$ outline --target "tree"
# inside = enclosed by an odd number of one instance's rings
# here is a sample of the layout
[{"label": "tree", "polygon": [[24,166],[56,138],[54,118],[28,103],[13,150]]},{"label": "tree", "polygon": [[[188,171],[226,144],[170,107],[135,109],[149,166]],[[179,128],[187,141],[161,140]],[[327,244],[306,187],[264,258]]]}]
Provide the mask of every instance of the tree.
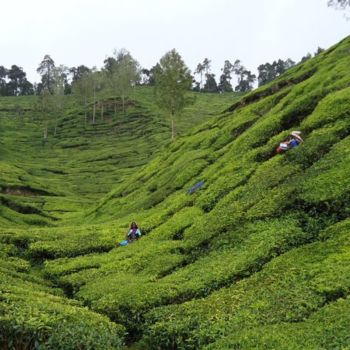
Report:
[{"label": "tree", "polygon": [[115,84],[117,94],[121,96],[122,100],[123,111],[125,114],[125,98],[129,95],[131,88],[136,85],[140,78],[140,68],[139,64],[131,55],[126,49],[122,49],[115,52],[116,63],[113,68],[113,73],[112,78]]},{"label": "tree", "polygon": [[207,58],[205,58],[202,65],[203,65],[203,67],[207,75],[209,73],[210,69],[211,60],[210,60]]},{"label": "tree", "polygon": [[328,0],[328,6],[330,6],[339,9],[345,9],[346,7],[350,7],[350,0]]},{"label": "tree", "polygon": [[62,75],[64,86],[64,95],[68,95],[72,93],[72,84],[70,83],[70,79],[71,73],[69,68],[65,66],[63,67],[65,68],[63,72],[62,71]]},{"label": "tree", "polygon": [[114,112],[114,117],[117,118],[117,106],[118,102],[117,97],[120,97],[122,101],[122,109],[125,114],[125,100],[129,95],[132,88],[133,87],[140,82],[140,74],[141,70],[138,63],[125,48],[118,51],[116,49],[114,52],[114,57],[108,57],[104,62],[105,64],[104,71],[112,91],[115,95]]},{"label": "tree", "polygon": [[41,88],[43,89],[47,89],[49,93],[53,94],[54,76],[53,78],[54,72],[55,64],[53,60],[49,55],[45,55],[43,61],[40,63],[38,69],[37,67],[37,71],[41,76]]},{"label": "tree", "polygon": [[39,120],[39,122],[41,125],[43,133],[43,140],[46,141],[48,137],[48,130],[52,117],[53,109],[54,111],[53,98],[51,93],[47,88],[43,88],[41,91],[37,101],[36,110]]},{"label": "tree", "polygon": [[314,56],[316,56],[325,51],[326,50],[320,47],[319,46],[314,54]]},{"label": "tree", "polygon": [[203,87],[203,75],[205,68],[204,64],[199,63],[197,66],[196,71],[195,69],[195,74],[199,74],[200,76],[199,90],[201,90]]},{"label": "tree", "polygon": [[221,74],[219,83],[217,87],[217,90],[220,92],[232,92],[233,90],[232,86],[230,82],[225,75],[226,74]]},{"label": "tree", "polygon": [[[10,69],[5,71],[7,75],[8,81],[4,87],[3,87],[5,95],[10,96],[31,95],[34,93],[33,86],[26,78],[26,74],[21,67],[19,67],[16,65],[12,65]],[[5,72],[1,72],[4,74]]]},{"label": "tree", "polygon": [[192,83],[195,85],[192,87],[192,91],[199,92],[201,92],[200,83],[201,82],[199,82],[194,79],[193,79]]},{"label": "tree", "polygon": [[233,90],[231,83],[232,76],[231,75],[234,69],[234,67],[230,61],[225,59],[224,66],[221,70],[222,71],[222,75],[220,76],[220,80],[218,88],[219,91],[224,92],[232,92]]},{"label": "tree", "polygon": [[307,53],[306,55],[302,57],[300,63],[303,63],[308,60],[312,58],[312,54],[311,53]]},{"label": "tree", "polygon": [[112,74],[116,63],[116,59],[113,57],[107,57],[104,61],[104,70],[111,74]]},{"label": "tree", "polygon": [[4,66],[0,66],[0,96],[5,96],[7,95],[6,80],[7,74],[7,70]]},{"label": "tree", "polygon": [[69,71],[72,76],[72,85],[78,81],[83,75],[85,73],[90,72],[90,68],[84,65],[80,65],[80,66],[70,68]]},{"label": "tree", "polygon": [[249,71],[244,69],[240,75],[238,79],[238,84],[235,88],[235,91],[238,92],[247,92],[252,90],[253,89],[253,85],[256,79],[256,76]]},{"label": "tree", "polygon": [[92,72],[90,71],[88,72],[84,72],[80,77],[80,78],[73,83],[72,86],[74,96],[76,97],[79,103],[83,106],[84,110],[84,118],[85,124],[87,123],[88,111],[88,104],[93,95],[93,85],[92,76],[91,78]]},{"label": "tree", "polygon": [[172,141],[175,137],[175,132],[174,119],[175,115],[180,114],[187,102],[186,99],[186,93],[191,89],[192,81],[192,77],[189,70],[182,59],[179,53],[174,49],[165,54],[160,60],[158,68],[155,73],[155,94],[158,105],[170,114],[171,124],[171,135]]},{"label": "tree", "polygon": [[151,86],[155,86],[155,75],[158,73],[156,72],[160,72],[160,68],[161,70],[159,63],[158,63],[150,69],[149,81],[149,85]]},{"label": "tree", "polygon": [[271,64],[267,62],[267,63],[259,65],[258,68],[258,86],[260,86],[264,85],[273,80],[276,76],[276,73],[273,64]]},{"label": "tree", "polygon": [[280,59],[276,61],[273,61],[273,63],[268,63],[262,64],[258,66],[258,86],[262,86],[262,85],[266,84],[282,74],[288,69],[294,66],[295,64],[296,63],[289,58],[285,61],[284,61]]},{"label": "tree", "polygon": [[253,89],[253,83],[255,82],[256,78],[257,77],[248,70],[241,64],[240,60],[236,60],[234,63],[233,68],[234,73],[236,74],[238,79],[238,83],[234,90],[237,92],[247,92]]},{"label": "tree", "polygon": [[67,76],[69,69],[68,67],[61,65],[59,67],[55,67],[53,73],[53,81],[54,81],[52,97],[52,108],[53,108],[52,112],[54,115],[55,122],[54,127],[54,136],[56,136],[58,122],[58,118],[63,115],[65,107],[65,97],[67,86]]},{"label": "tree", "polygon": [[215,78],[215,74],[209,73],[207,74],[206,75],[206,80],[205,84],[203,88],[204,91],[211,92],[213,93],[218,92],[218,87]]},{"label": "tree", "polygon": [[84,118],[85,124],[87,124],[88,116],[88,110],[89,104],[92,104],[93,109],[92,116],[92,123],[95,124],[96,114],[96,106],[99,104],[97,98],[97,93],[103,85],[103,73],[97,70],[95,66],[93,68],[81,74],[81,77],[72,84],[72,88],[73,94],[76,98],[79,104],[83,105],[84,111]]},{"label": "tree", "polygon": [[141,68],[140,77],[140,85],[150,85],[150,74],[151,74],[149,69],[143,68],[142,70]]},{"label": "tree", "polygon": [[96,118],[96,107],[98,103],[97,96],[97,92],[101,90],[102,85],[103,81],[103,76],[102,72],[98,71],[97,69],[93,68],[90,73],[89,75],[90,79],[89,80],[90,84],[90,88],[92,88],[93,107],[93,111],[92,122],[94,125]]},{"label": "tree", "polygon": [[33,84],[26,79],[22,82],[21,89],[21,93],[20,93],[22,96],[27,95],[34,95],[34,93],[35,93]]},{"label": "tree", "polygon": [[[207,58],[206,57],[203,61],[202,65],[203,67],[204,72],[205,70],[205,75],[208,81],[208,76],[210,80],[214,77],[209,76],[209,74],[211,66],[210,63],[211,65],[211,60],[210,60]],[[206,82],[206,84],[205,84],[208,88],[212,85]],[[203,88],[205,91],[205,87]],[[208,91],[209,93],[209,90]]]},{"label": "tree", "polygon": [[292,68],[294,65],[295,67],[295,62],[291,59],[289,58],[284,62],[284,66],[285,70]]}]

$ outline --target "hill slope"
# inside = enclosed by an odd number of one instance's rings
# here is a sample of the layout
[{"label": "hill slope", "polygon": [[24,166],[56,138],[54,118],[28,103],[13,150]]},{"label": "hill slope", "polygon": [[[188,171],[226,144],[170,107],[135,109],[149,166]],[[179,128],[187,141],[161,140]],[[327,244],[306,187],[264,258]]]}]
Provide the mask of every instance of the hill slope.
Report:
[{"label": "hill slope", "polygon": [[[87,346],[104,348],[119,347],[123,338],[124,331],[94,313],[87,313],[78,302],[70,303],[59,289],[55,288],[56,282],[46,279],[42,272],[42,261],[44,257],[56,256],[58,252],[33,255],[28,253],[29,245],[45,240],[55,244],[59,250],[71,248],[71,254],[75,255],[90,252],[108,251],[116,247],[113,226],[77,225],[69,222],[81,217],[82,213],[118,183],[123,181],[156,156],[158,152],[170,142],[170,124],[154,103],[152,89],[138,88],[132,94],[125,113],[119,108],[115,117],[113,103],[109,104],[110,96],[100,96],[105,102],[103,119],[99,109],[95,123],[91,121],[92,106],[90,106],[88,123],[84,123],[84,111],[71,99],[67,100],[67,113],[57,120],[56,132],[54,136],[55,120],[49,126],[49,137],[45,142],[42,138],[42,124],[35,108],[35,97],[0,98],[0,123],[0,224],[0,256],[1,290],[0,317],[1,329],[0,346],[35,347],[37,342],[42,345],[58,343],[68,347]],[[206,120],[239,97],[235,95],[191,94],[192,103],[176,123],[179,134],[187,133],[188,128]],[[76,330],[76,338],[67,337],[66,333],[72,326]],[[59,326],[64,318],[67,323],[67,328]],[[102,324],[91,332],[95,321]],[[68,245],[65,239],[73,243]],[[57,334],[52,332],[56,328]]]},{"label": "hill slope", "polygon": [[[69,298],[77,300],[77,307],[88,306],[90,319],[104,315],[127,330],[127,340],[144,349],[314,349],[345,348],[349,346],[350,297],[349,261],[350,127],[350,37],[314,58],[291,69],[277,80],[250,93],[204,124],[196,127],[186,136],[169,145],[143,168],[123,179],[114,189],[81,215],[77,215],[67,224],[52,229],[8,230],[0,235],[8,250],[7,256],[20,255],[23,260],[13,262],[8,268],[20,280],[37,278],[42,284],[48,283]],[[131,220],[138,220],[145,235],[139,242],[123,248],[113,248],[113,243],[122,239]],[[305,142],[301,146],[284,154],[275,155],[275,146],[293,130],[302,130]],[[190,196],[186,191],[200,180],[204,180],[204,186]],[[105,331],[105,343],[114,348],[109,331]],[[41,267],[33,269],[24,264],[34,262]],[[104,329],[112,326],[107,322]]]},{"label": "hill slope", "polygon": [[[0,139],[1,145],[0,162],[0,190],[3,207],[2,224],[17,222],[31,223],[35,219],[37,224],[49,224],[51,218],[55,221],[71,217],[87,208],[107,193],[116,185],[132,174],[149,161],[170,141],[169,124],[163,114],[154,103],[152,89],[138,88],[131,96],[124,114],[120,105],[114,116],[114,101],[108,95],[99,97],[104,100],[104,115],[98,109],[95,124],[91,121],[92,108],[90,104],[88,124],[84,122],[84,112],[70,97],[67,103],[67,113],[56,121],[56,135],[53,135],[55,126],[53,120],[49,126],[49,135],[45,143],[42,137],[42,127],[38,113],[35,109],[35,97],[4,98],[0,99],[0,114],[1,118]],[[220,111],[223,102],[226,106],[239,97],[233,95],[217,96],[208,94],[200,95],[193,94],[191,98],[193,103],[185,110],[184,116],[176,122],[178,130],[181,135],[192,125],[196,125],[209,118],[213,112]]]}]

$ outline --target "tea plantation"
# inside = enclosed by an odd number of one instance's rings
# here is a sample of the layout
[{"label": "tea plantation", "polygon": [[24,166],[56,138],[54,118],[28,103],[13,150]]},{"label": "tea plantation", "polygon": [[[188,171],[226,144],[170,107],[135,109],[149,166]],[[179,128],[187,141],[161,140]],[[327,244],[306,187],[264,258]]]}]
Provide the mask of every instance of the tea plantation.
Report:
[{"label": "tea plantation", "polygon": [[[276,80],[244,96],[192,93],[192,103],[176,122],[178,135],[174,142],[170,142],[170,124],[154,104],[152,91],[147,88],[137,88],[128,101],[126,112],[119,110],[117,120],[109,109],[93,123],[84,123],[83,111],[72,99],[68,101],[67,113],[57,121],[57,132],[44,142],[31,97],[0,99],[0,154],[0,348],[8,349],[350,349],[350,37],[313,58],[292,68]],[[300,130],[305,141],[299,147],[276,156],[275,147],[294,130]],[[142,239],[125,247],[118,246],[134,219],[142,227]],[[200,181],[205,183],[192,194],[187,191]]]}]

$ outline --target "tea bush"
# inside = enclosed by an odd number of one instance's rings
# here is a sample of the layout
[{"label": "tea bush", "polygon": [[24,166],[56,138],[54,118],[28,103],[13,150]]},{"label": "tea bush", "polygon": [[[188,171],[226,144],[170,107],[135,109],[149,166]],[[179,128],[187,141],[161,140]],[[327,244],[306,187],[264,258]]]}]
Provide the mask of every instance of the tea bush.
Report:
[{"label": "tea bush", "polygon": [[[117,121],[112,107],[93,123],[83,123],[82,110],[70,99],[64,117],[58,119],[58,134],[43,143],[29,107],[21,121],[12,113],[13,99],[1,99],[0,104],[5,108],[0,131],[2,151],[0,158],[0,347],[15,348],[110,349],[122,347],[124,337],[132,347],[144,349],[342,349],[348,348],[349,294],[349,165],[350,38],[346,38],[334,47],[291,69],[274,81],[245,95],[192,93],[193,102],[176,121],[179,132],[175,141],[170,142],[170,125],[155,104],[151,89],[137,86],[124,114],[119,111]],[[294,130],[301,130],[305,142],[285,153],[276,154],[276,146]],[[140,240],[121,248],[118,243],[124,239],[132,221],[136,221],[143,233]],[[205,183],[192,194],[187,191],[200,181]],[[31,96],[18,99],[28,108]],[[115,97],[99,95],[106,103]]]}]

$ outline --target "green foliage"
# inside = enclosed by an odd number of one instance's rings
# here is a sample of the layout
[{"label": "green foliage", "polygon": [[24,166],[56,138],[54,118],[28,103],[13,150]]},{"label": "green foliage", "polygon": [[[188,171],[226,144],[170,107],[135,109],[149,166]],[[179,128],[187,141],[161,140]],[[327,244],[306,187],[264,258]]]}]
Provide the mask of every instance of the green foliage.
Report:
[{"label": "green foliage", "polygon": [[192,82],[192,78],[189,70],[186,66],[180,55],[173,49],[167,53],[161,58],[159,63],[155,72],[155,95],[159,106],[167,112],[171,116],[172,126],[172,140],[175,136],[174,123],[174,116],[181,113],[188,102],[186,98],[186,93],[190,90]]},{"label": "green foliage", "polygon": [[[347,293],[349,286],[347,275],[347,265],[348,253],[346,248],[349,243],[347,232],[348,226],[348,221],[324,231],[324,235],[328,236],[330,232],[337,232],[332,238],[293,250],[275,259],[269,263],[259,272],[247,279],[237,282],[228,288],[224,288],[205,299],[200,299],[182,304],[159,308],[155,309],[148,314],[146,322],[150,322],[149,330],[145,338],[146,344],[153,348],[168,346],[175,343],[178,348],[194,349],[215,341],[222,337],[228,337],[211,348],[229,348],[228,344],[235,344],[243,348],[272,348],[273,341],[264,345],[265,337],[259,339],[259,334],[270,331],[282,345],[286,338],[282,336],[287,325],[292,325],[296,322],[304,322],[309,323],[311,332],[315,332],[317,328],[317,323],[312,325],[312,315],[327,304],[336,301]],[[341,322],[346,325],[347,315],[346,309],[338,310]],[[346,346],[348,339],[340,333],[338,341],[340,345]],[[316,344],[320,344],[317,335],[313,333],[311,337]],[[295,338],[295,348],[301,348],[300,339]],[[341,329],[334,327],[333,331],[336,335]],[[329,348],[331,343],[326,343],[324,348]],[[334,341],[331,336],[327,342]],[[255,329],[253,334],[250,329]],[[334,313],[331,317],[337,317]]]},{"label": "green foliage", "polygon": [[[2,281],[0,299],[0,343],[2,348],[55,349],[59,348],[64,349],[94,349],[98,348],[113,349],[121,348],[123,344],[124,328],[111,322],[105,317],[91,312],[84,308],[76,302],[38,290],[38,286],[33,284],[27,284],[6,278]],[[5,281],[12,285],[4,286]]]},{"label": "green foliage", "polygon": [[174,49],[164,55],[159,62],[159,68],[156,72],[155,78],[156,84],[156,95],[158,98],[160,106],[168,111],[172,116],[178,113],[185,107],[185,92],[189,90],[191,86],[191,81],[192,81],[190,73],[180,55]]},{"label": "green foliage", "polygon": [[[7,110],[1,128],[0,193],[0,308],[1,346],[16,347],[39,348],[118,348],[122,345],[125,329],[128,343],[137,342],[136,349],[344,349],[349,347],[349,206],[350,93],[349,42],[347,37],[343,42],[309,60],[290,69],[275,80],[233,102],[228,95],[190,94],[192,104],[183,110],[184,117],[175,121],[182,136],[172,143],[167,140],[168,129],[159,109],[154,103],[151,89],[137,88],[127,100],[125,114],[118,103],[118,123],[114,118],[115,96],[98,96],[105,104],[104,117],[85,125],[80,117],[85,112],[73,101],[69,102],[65,116],[58,120],[57,136],[42,146],[37,126],[32,121],[29,97],[21,98],[25,115],[21,129],[12,109],[13,102],[7,98],[0,103]],[[301,130],[305,142],[284,154],[275,154],[275,147],[294,130]],[[142,239],[123,247],[118,244],[124,239],[131,221],[137,221],[142,232]],[[205,184],[191,195],[187,191],[202,179]],[[88,122],[94,108],[91,104],[88,108]]]}]

